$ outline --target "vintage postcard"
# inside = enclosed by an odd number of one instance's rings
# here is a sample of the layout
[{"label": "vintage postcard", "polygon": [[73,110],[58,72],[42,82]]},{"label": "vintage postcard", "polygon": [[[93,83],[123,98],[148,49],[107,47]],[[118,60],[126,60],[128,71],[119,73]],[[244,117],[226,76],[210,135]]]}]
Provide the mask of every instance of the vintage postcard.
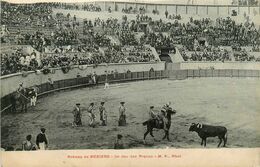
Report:
[{"label": "vintage postcard", "polygon": [[260,0],[118,0],[114,1],[98,0],[31,0],[27,1],[11,0],[1,0],[1,7],[1,124],[1,167],[47,167],[102,166],[106,167],[137,166],[226,167],[260,167],[260,16]]}]

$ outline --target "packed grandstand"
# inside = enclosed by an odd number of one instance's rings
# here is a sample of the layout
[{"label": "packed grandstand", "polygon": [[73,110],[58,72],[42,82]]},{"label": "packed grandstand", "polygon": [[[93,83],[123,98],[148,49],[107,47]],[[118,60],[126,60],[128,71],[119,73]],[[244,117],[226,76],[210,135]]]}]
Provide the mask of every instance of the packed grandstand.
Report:
[{"label": "packed grandstand", "polygon": [[[144,6],[136,7],[126,7],[119,11],[115,11],[108,5],[107,10],[103,10],[99,4],[93,3],[75,4],[55,3],[15,4],[1,1],[1,76],[24,71],[33,71],[61,67],[68,67],[76,65],[84,65],[108,63],[156,62],[162,61],[161,54],[161,48],[167,48],[172,51],[175,55],[181,57],[180,61],[260,61],[260,57],[254,55],[255,51],[259,56],[260,48],[260,27],[245,13],[242,20],[237,21],[235,12],[225,17],[193,17],[193,15],[185,15],[177,14],[172,11],[155,9],[148,11]],[[88,17],[89,13],[84,17],[77,15],[77,11],[96,12],[103,14],[117,12],[117,17],[98,17],[102,15],[95,15]]]}]

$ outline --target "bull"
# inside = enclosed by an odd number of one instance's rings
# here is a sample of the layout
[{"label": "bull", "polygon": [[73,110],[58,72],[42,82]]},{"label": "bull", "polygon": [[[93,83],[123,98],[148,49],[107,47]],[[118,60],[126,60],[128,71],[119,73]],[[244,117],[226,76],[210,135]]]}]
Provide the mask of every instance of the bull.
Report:
[{"label": "bull", "polygon": [[202,146],[204,142],[204,147],[206,147],[206,139],[209,137],[214,137],[218,136],[219,140],[220,140],[218,146],[219,148],[223,140],[224,142],[223,147],[226,147],[227,139],[227,131],[226,127],[220,126],[216,126],[208,125],[197,123],[192,123],[190,126],[189,131],[193,131],[197,132],[200,138],[202,139],[201,144]]}]

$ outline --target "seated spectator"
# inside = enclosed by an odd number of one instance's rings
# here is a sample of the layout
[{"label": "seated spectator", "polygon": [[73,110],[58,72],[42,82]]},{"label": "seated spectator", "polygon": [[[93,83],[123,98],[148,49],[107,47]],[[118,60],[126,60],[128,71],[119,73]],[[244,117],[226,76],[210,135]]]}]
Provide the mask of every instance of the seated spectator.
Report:
[{"label": "seated spectator", "polygon": [[124,149],[124,148],[123,139],[122,141],[123,136],[120,134],[118,134],[116,140],[114,144],[114,149]]},{"label": "seated spectator", "polygon": [[31,142],[32,136],[33,135],[27,135],[26,138],[26,142],[25,140],[22,144],[22,150],[25,151],[29,151],[36,150],[36,145]]}]

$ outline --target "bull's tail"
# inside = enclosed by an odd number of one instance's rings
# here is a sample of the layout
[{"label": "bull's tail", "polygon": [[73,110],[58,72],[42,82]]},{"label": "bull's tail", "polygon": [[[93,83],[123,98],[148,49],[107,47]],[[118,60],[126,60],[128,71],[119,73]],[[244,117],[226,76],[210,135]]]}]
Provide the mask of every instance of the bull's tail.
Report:
[{"label": "bull's tail", "polygon": [[144,121],[146,122],[143,122],[143,126],[147,125],[148,123],[148,121]]},{"label": "bull's tail", "polygon": [[228,135],[227,131],[224,136],[224,147],[226,147],[227,139]]},{"label": "bull's tail", "polygon": [[227,131],[224,137],[227,142],[227,140],[228,134]]}]

